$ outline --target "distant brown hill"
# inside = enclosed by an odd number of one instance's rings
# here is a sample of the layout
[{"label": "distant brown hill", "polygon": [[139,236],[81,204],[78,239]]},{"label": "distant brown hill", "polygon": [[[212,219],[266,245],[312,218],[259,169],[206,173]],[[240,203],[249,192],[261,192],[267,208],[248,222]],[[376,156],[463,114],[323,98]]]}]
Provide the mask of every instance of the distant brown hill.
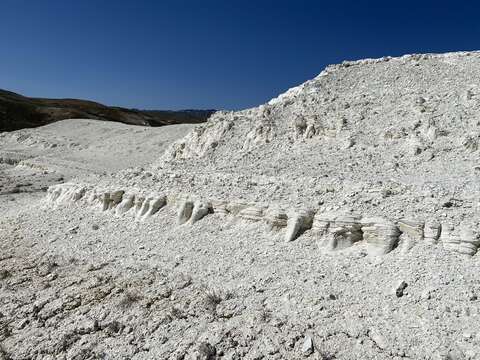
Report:
[{"label": "distant brown hill", "polygon": [[53,99],[31,98],[0,89],[0,131],[10,131],[40,126],[64,119],[79,118],[104,120],[136,125],[153,126],[188,123],[204,123],[210,115],[216,111],[212,110],[184,110],[176,111],[128,109],[119,107],[110,107],[91,101],[72,99]]}]

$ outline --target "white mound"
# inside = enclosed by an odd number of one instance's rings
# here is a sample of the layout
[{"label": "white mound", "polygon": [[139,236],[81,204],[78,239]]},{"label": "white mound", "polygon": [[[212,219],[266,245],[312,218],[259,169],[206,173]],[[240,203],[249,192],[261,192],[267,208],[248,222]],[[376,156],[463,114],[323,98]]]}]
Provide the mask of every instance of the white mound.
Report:
[{"label": "white mound", "polygon": [[[184,138],[173,144],[162,158],[146,170],[128,169],[101,181],[106,192],[140,188],[182,199],[171,204],[196,210],[194,205],[237,216],[264,220],[271,223],[282,217],[286,229],[285,240],[291,241],[321,221],[327,222],[320,232],[338,232],[345,217],[366,235],[348,235],[347,243],[368,239],[379,246],[382,254],[403,243],[408,250],[413,241],[400,239],[406,228],[416,229],[414,239],[432,238],[434,243],[443,235],[444,247],[473,255],[480,242],[478,238],[480,197],[478,148],[480,139],[480,53],[451,53],[442,55],[418,55],[351,62],[329,67],[314,79],[257,108],[236,112],[215,113],[207,123],[198,126]],[[338,247],[330,242],[328,247]]]},{"label": "white mound", "polygon": [[[478,315],[479,226],[480,52],[466,52],[437,55],[418,55],[351,62],[330,66],[317,77],[256,108],[235,112],[219,112],[180,139],[181,127],[156,134],[139,132],[133,137],[122,127],[102,133],[89,130],[89,123],[71,133],[44,128],[31,136],[44,152],[41,161],[31,155],[20,163],[35,162],[68,170],[75,179],[49,188],[46,198],[9,210],[0,222],[1,255],[0,264],[0,340],[6,357],[16,358],[251,359],[476,359],[480,357]],[[57,149],[46,144],[63,132],[61,144],[85,144]],[[77,173],[64,163],[84,165]],[[7,201],[0,203],[5,209],[13,208]],[[23,143],[4,134],[2,139]],[[8,160],[16,149],[10,145]],[[108,175],[102,172],[123,169]]]},{"label": "white mound", "polygon": [[182,137],[192,129],[193,125],[176,125],[152,128],[128,125],[100,120],[72,119],[53,123],[39,128],[0,133],[0,162],[16,164],[20,162],[25,166],[36,166],[59,171],[70,176],[92,173],[101,173],[116,171],[129,167],[145,165],[156,160],[172,142]]}]

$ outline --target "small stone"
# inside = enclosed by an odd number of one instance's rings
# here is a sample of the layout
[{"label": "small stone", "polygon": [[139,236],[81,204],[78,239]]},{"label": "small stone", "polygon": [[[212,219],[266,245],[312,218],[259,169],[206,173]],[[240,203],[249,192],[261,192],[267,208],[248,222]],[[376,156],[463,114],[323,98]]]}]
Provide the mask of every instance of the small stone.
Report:
[{"label": "small stone", "polygon": [[67,230],[68,233],[73,234],[77,234],[79,227],[80,226],[75,226]]},{"label": "small stone", "polygon": [[216,358],[216,350],[214,346],[209,343],[205,342],[202,342],[198,347],[196,351],[195,358],[195,359],[200,360],[212,360]]},{"label": "small stone", "polygon": [[59,276],[55,273],[51,273],[47,275],[46,278],[49,281],[53,281]]},{"label": "small stone", "polygon": [[11,273],[7,270],[3,269],[1,270],[0,271],[0,280],[3,280],[11,276]]},{"label": "small stone", "polygon": [[449,351],[447,356],[446,359],[457,360],[461,360],[465,359],[463,352],[460,349],[456,348]]},{"label": "small stone", "polygon": [[343,149],[345,150],[350,148],[354,146],[355,144],[354,140],[350,138],[349,138],[347,139],[346,139],[344,144],[343,145]]},{"label": "small stone", "polygon": [[404,295],[404,291],[407,287],[408,285],[405,281],[401,281],[395,289],[395,293],[396,297],[400,298],[401,297]]},{"label": "small stone", "polygon": [[454,205],[452,201],[447,201],[443,203],[442,206],[442,207],[446,208],[450,208],[454,206],[452,205]]},{"label": "small stone", "polygon": [[313,341],[311,337],[308,334],[305,338],[303,345],[301,350],[304,355],[307,356],[313,353],[314,349]]},{"label": "small stone", "polygon": [[393,194],[391,190],[389,189],[383,189],[382,188],[381,193],[382,198],[386,198],[392,195]]},{"label": "small stone", "polygon": [[421,154],[422,150],[422,148],[418,146],[413,146],[411,150],[413,155],[417,155]]},{"label": "small stone", "polygon": [[425,300],[430,300],[431,298],[431,294],[430,290],[427,290],[423,292],[421,296],[422,299]]},{"label": "small stone", "polygon": [[381,349],[385,350],[388,346],[388,343],[386,339],[380,332],[376,330],[372,330],[369,334],[370,339]]},{"label": "small stone", "polygon": [[426,101],[426,99],[422,97],[418,97],[415,99],[415,103],[418,105],[421,105],[425,103]]}]

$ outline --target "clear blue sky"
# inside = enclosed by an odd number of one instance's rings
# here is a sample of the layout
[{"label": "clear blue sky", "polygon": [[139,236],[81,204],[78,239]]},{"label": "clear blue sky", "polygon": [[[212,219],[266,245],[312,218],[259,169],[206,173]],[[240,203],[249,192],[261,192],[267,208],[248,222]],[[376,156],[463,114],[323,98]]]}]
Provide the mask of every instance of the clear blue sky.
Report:
[{"label": "clear blue sky", "polygon": [[319,1],[246,0],[240,1],[190,0],[2,0],[0,6],[0,87],[30,96],[84,98],[112,105],[140,108],[159,109],[199,108],[240,109],[261,104],[285,90],[317,75],[327,64],[360,58],[423,52],[438,52],[480,49],[480,4],[475,1],[414,1],[408,0],[386,1]]}]

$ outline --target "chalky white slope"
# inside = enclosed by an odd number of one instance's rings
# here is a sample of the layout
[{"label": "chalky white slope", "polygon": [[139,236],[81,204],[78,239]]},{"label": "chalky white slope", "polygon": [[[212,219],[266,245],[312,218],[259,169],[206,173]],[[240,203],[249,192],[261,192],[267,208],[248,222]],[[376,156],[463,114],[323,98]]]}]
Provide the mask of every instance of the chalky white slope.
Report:
[{"label": "chalky white slope", "polygon": [[[78,172],[75,178],[49,188],[43,199],[18,205],[18,200],[0,203],[7,213],[0,221],[0,358],[77,359],[103,358],[166,359],[480,359],[478,219],[479,187],[480,52],[434,55],[418,55],[352,62],[331,66],[314,79],[257,108],[236,112],[220,112],[179,140],[175,128],[171,128],[174,141],[166,152],[153,158],[147,129],[134,147],[123,134],[104,147],[124,155],[138,147],[140,154],[136,167],[108,174]],[[106,162],[93,153],[81,152],[82,156],[92,156],[91,168]]]},{"label": "chalky white slope", "polygon": [[[453,53],[440,55],[418,55],[351,62],[330,66],[314,79],[290,90],[262,106],[244,111],[216,113],[206,124],[198,126],[183,139],[174,143],[160,160],[146,171],[130,170],[122,171],[113,179],[105,179],[104,199],[120,192],[127,194],[137,188],[158,193],[175,200],[165,202],[177,207],[181,218],[195,214],[195,221],[210,213],[228,214],[252,221],[265,221],[275,228],[285,228],[285,241],[291,241],[311,230],[328,249],[342,249],[362,240],[369,245],[371,253],[384,254],[395,248],[406,251],[422,240],[473,256],[479,245],[479,189],[480,165],[478,154],[480,135],[480,53]],[[56,194],[76,186],[69,183],[52,190]],[[137,209],[141,209],[145,196],[137,194]],[[57,195],[49,197],[55,203]],[[132,200],[125,200],[134,208]]]}]

